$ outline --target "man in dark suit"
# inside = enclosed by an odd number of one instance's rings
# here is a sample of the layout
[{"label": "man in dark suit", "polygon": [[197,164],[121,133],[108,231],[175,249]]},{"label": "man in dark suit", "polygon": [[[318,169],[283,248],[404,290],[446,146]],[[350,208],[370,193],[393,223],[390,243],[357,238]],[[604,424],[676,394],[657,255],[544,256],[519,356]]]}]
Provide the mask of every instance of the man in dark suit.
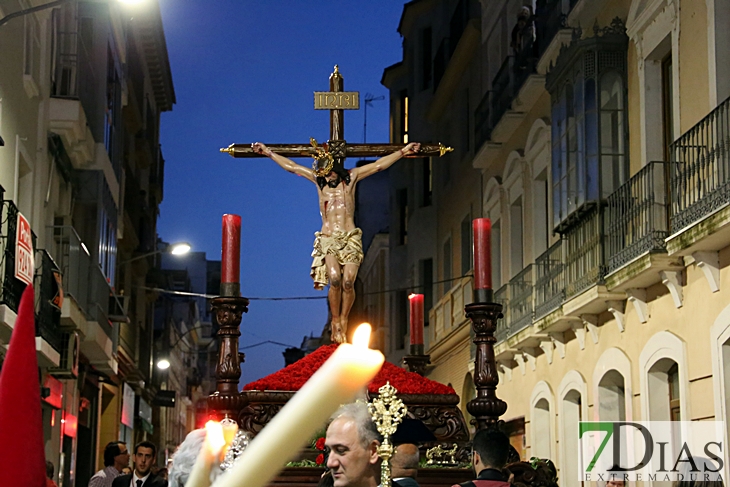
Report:
[{"label": "man in dark suit", "polygon": [[124,475],[115,478],[111,487],[167,487],[168,484],[166,480],[151,473],[151,467],[155,464],[157,449],[155,445],[148,441],[142,441],[135,446],[134,453],[134,469],[132,474]]},{"label": "man in dark suit", "polygon": [[477,479],[457,484],[451,487],[511,487],[503,470],[509,458],[511,446],[508,437],[499,430],[479,430],[475,435],[472,442],[473,451],[472,456],[472,463]]},{"label": "man in dark suit", "polygon": [[418,446],[412,443],[404,443],[396,446],[394,454],[391,461],[391,475],[394,484],[400,487],[420,487],[416,480],[419,466],[420,454]]}]

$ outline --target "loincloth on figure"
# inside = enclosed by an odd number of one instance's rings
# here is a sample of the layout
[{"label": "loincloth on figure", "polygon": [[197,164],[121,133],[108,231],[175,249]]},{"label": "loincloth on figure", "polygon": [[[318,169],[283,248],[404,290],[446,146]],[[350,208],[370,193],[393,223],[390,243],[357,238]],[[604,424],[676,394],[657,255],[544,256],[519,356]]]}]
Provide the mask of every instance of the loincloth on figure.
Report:
[{"label": "loincloth on figure", "polygon": [[362,231],[358,228],[347,232],[335,232],[331,235],[326,235],[321,232],[315,232],[314,248],[312,254],[313,260],[310,273],[314,283],[314,288],[321,291],[328,282],[328,275],[325,260],[325,255],[334,255],[340,265],[349,264],[353,264],[360,265],[364,256],[362,248]]}]

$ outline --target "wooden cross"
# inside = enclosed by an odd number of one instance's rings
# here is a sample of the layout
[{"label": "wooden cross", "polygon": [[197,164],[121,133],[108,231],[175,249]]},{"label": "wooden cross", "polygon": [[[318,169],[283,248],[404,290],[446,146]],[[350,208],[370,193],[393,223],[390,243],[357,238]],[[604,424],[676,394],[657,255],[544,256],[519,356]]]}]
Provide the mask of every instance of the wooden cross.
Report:
[{"label": "wooden cross", "polygon": [[[407,144],[352,144],[348,145],[344,139],[344,109],[359,109],[359,92],[343,92],[343,79],[336,64],[329,80],[330,92],[314,92],[315,109],[330,109],[330,138],[328,142],[328,150],[332,156],[343,161],[347,157],[380,157],[391,153],[403,148]],[[286,157],[311,157],[315,154],[313,145],[308,144],[266,144],[272,151]],[[250,144],[234,144],[226,148],[221,148],[220,151],[228,154],[235,158],[246,158],[265,157],[254,152]],[[442,156],[446,153],[454,149],[440,144],[422,144],[419,152],[411,157]]]}]

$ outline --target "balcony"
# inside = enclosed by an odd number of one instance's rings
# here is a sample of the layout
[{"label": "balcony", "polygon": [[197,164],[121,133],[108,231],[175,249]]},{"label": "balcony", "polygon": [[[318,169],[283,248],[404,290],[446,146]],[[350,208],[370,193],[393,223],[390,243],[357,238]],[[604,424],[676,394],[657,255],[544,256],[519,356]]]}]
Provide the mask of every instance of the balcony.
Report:
[{"label": "balcony", "polygon": [[468,321],[465,315],[464,306],[473,301],[472,282],[471,275],[461,279],[450,289],[444,295],[433,307],[429,313],[430,332],[429,343],[429,352],[432,356],[432,360],[451,349],[453,345],[463,339],[468,339],[470,327],[464,326]]},{"label": "balcony", "polygon": [[96,77],[90,62],[90,57],[78,34],[61,32],[56,35],[55,64],[51,86],[51,97],[49,109],[50,130],[61,136],[66,150],[74,167],[78,169],[84,169],[93,163],[94,153],[94,140],[88,127],[84,106],[89,106],[93,100]]},{"label": "balcony", "polygon": [[474,0],[459,0],[450,20],[448,35],[443,37],[436,51],[433,61],[434,95],[425,117],[432,122],[440,118],[456,90],[469,64],[479,49],[481,17],[479,3]]},{"label": "balcony", "polygon": [[[53,307],[52,301],[57,291],[53,274],[56,269],[54,263],[44,251],[35,252],[36,263],[34,304],[36,317],[36,347],[39,364],[43,366],[57,366],[60,360],[61,336],[57,309]],[[3,223],[0,235],[0,342],[7,344],[14,328],[21,296],[26,287],[26,283],[15,278],[16,240],[18,209],[12,201],[2,201],[2,211],[0,211],[0,219]],[[35,234],[31,234],[34,248],[36,243]],[[2,188],[0,188],[0,202],[2,194]]]},{"label": "balcony", "polygon": [[99,265],[95,262],[73,227],[69,226],[53,226],[48,228],[49,242],[47,247],[51,249],[63,277],[63,285],[66,298],[61,311],[61,325],[68,330],[78,330],[81,337],[81,351],[97,369],[107,373],[117,373],[117,363],[116,358],[119,336],[118,321],[126,321],[124,308],[103,273]]},{"label": "balcony", "polygon": [[563,255],[563,241],[559,240],[535,260],[535,317],[538,319],[559,308],[565,298],[565,285]]},{"label": "balcony", "polygon": [[537,70],[542,76],[550,69],[550,65],[554,64],[562,46],[569,44],[572,39],[573,31],[567,25],[567,17],[574,6],[575,1],[571,0],[568,11],[564,13],[563,6],[563,0],[538,0],[536,8],[536,16],[535,20],[537,49]]},{"label": "balcony", "polygon": [[[17,314],[19,303],[26,284],[15,277],[16,247],[16,238],[18,215],[19,212],[17,207],[11,200],[4,200],[0,199],[2,206],[0,209],[0,222],[2,222],[2,227],[0,227],[0,246],[2,246],[2,253],[0,259],[0,274],[2,281],[0,284],[0,305],[14,314]],[[34,233],[32,237],[34,249],[36,237]],[[0,197],[3,195],[0,191]]]},{"label": "balcony", "polygon": [[698,123],[684,134],[671,145],[670,185],[671,195],[670,223],[672,236],[667,239],[667,249],[670,255],[677,253],[684,255],[699,250],[718,250],[724,246],[730,235],[730,98],[728,98]]},{"label": "balcony", "polygon": [[677,259],[668,257],[666,251],[666,239],[669,234],[667,177],[670,164],[663,162],[650,162],[613,193],[609,196],[605,210],[606,233],[607,237],[608,274],[606,278],[607,288],[614,290],[625,290],[631,288],[645,288],[660,281],[660,271],[679,270],[681,266]]},{"label": "balcony", "polygon": [[[36,297],[36,336],[41,338],[45,343],[40,343],[41,354],[48,359],[47,366],[58,366],[62,347],[63,337],[60,321],[61,312],[58,306],[62,290],[58,285],[57,277],[60,277],[60,270],[46,250],[39,250],[36,254],[36,260],[40,262],[40,268],[36,270],[34,282]],[[52,350],[44,349],[46,343]]]}]

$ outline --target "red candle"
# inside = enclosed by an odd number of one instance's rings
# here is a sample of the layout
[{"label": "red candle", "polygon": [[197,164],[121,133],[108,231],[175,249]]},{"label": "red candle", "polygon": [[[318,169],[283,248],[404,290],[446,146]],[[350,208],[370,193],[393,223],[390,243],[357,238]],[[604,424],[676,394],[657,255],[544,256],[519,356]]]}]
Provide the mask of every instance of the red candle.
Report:
[{"label": "red candle", "polygon": [[424,294],[412,294],[409,296],[410,310],[410,345],[423,345],[424,343],[423,335],[424,331]]},{"label": "red candle", "polygon": [[492,289],[491,250],[491,221],[487,218],[478,218],[473,220],[474,262],[474,267],[475,289]]},{"label": "red candle", "polygon": [[222,248],[221,283],[240,283],[240,248],[241,218],[239,215],[229,214],[224,214],[222,218]]}]

